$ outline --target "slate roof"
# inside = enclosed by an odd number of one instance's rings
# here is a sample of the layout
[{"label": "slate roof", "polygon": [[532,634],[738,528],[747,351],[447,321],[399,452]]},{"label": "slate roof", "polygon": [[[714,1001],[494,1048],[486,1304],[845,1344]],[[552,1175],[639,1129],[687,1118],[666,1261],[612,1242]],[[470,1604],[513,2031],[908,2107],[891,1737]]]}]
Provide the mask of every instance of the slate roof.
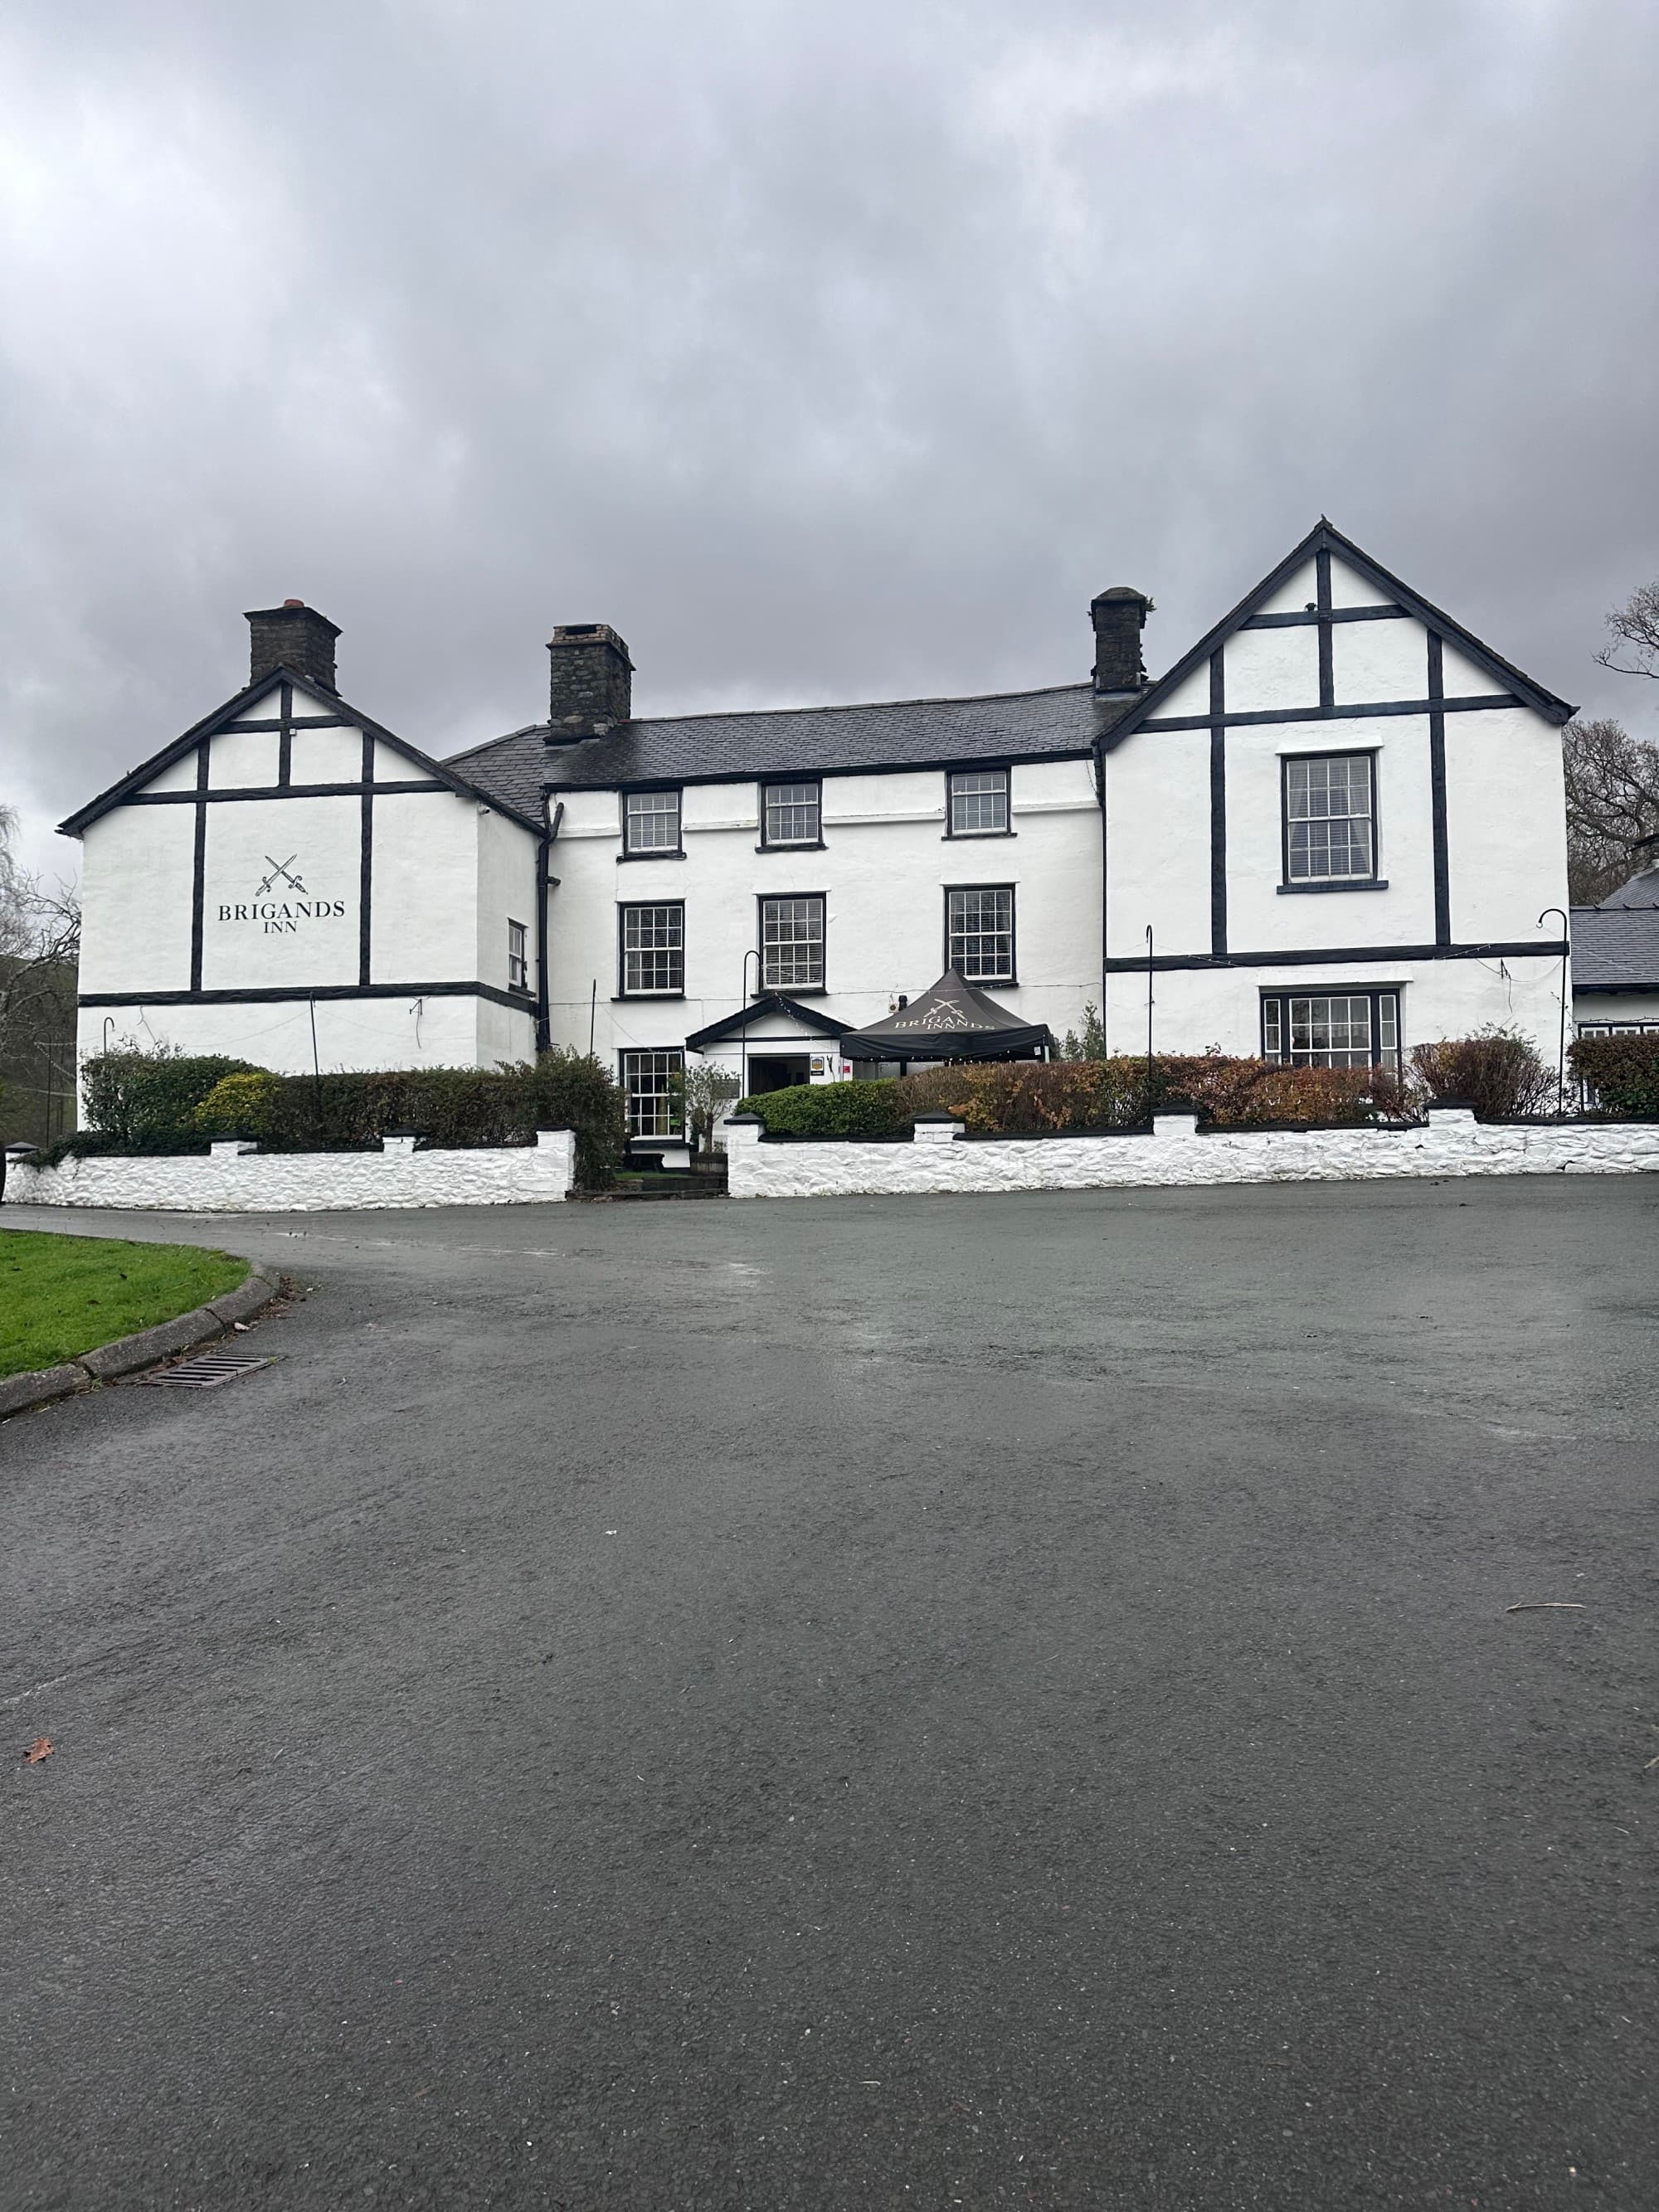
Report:
[{"label": "slate roof", "polygon": [[1659,905],[1640,907],[1605,904],[1600,907],[1572,909],[1572,973],[1575,989],[1598,991],[1659,991]]},{"label": "slate roof", "polygon": [[1656,864],[1638,872],[1600,903],[1599,911],[1622,908],[1659,908],[1659,864]]},{"label": "slate roof", "polygon": [[1135,703],[1129,697],[1097,698],[1088,683],[1039,690],[956,699],[929,699],[860,705],[717,714],[629,721],[602,738],[546,747],[545,725],[535,724],[450,757],[449,769],[520,810],[539,806],[541,791],[852,772],[1007,759],[1088,756],[1095,742]]}]

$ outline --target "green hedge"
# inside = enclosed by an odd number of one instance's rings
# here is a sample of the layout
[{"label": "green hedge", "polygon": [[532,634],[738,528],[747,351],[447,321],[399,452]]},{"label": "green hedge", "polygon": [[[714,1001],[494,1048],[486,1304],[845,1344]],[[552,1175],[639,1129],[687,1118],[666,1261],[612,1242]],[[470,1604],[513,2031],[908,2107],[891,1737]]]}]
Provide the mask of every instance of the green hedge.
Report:
[{"label": "green hedge", "polygon": [[976,1135],[1017,1135],[1144,1127],[1154,1107],[1188,1107],[1212,1126],[1224,1127],[1328,1125],[1353,1126],[1413,1118],[1413,1103],[1404,1085],[1383,1071],[1304,1068],[1211,1054],[1154,1059],[1150,1075],[1146,1058],[981,1064],[937,1068],[904,1078],[790,1088],[750,1097],[742,1107],[759,1115],[769,1134],[806,1136],[878,1136],[908,1132],[920,1114],[949,1112]]},{"label": "green hedge", "polygon": [[556,1048],[527,1063],[491,1070],[449,1069],[282,1077],[236,1060],[126,1052],[96,1056],[85,1064],[88,1129],[51,1150],[54,1159],[69,1152],[197,1151],[215,1137],[240,1137],[278,1151],[338,1150],[374,1146],[387,1133],[411,1129],[441,1148],[470,1148],[530,1141],[538,1128],[569,1127],[575,1134],[575,1177],[581,1188],[603,1188],[622,1158],[626,1133],[624,1102],[620,1089],[597,1058]]},{"label": "green hedge", "polygon": [[1595,1111],[1611,1116],[1659,1117],[1659,1032],[1580,1037],[1569,1047],[1569,1058],[1575,1074],[1595,1101]]},{"label": "green hedge", "polygon": [[189,1056],[165,1048],[151,1052],[127,1048],[92,1055],[82,1066],[83,1120],[87,1128],[101,1133],[125,1151],[155,1149],[195,1140],[194,1110],[226,1076],[252,1071],[252,1063],[224,1055]]}]

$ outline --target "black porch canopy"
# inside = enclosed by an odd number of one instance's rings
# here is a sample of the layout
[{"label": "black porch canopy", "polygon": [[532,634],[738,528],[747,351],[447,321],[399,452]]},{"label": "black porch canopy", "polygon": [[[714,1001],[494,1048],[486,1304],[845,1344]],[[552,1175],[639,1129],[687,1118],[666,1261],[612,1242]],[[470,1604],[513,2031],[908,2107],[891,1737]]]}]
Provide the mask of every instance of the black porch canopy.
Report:
[{"label": "black porch canopy", "polygon": [[1030,1058],[1053,1048],[1054,1038],[1046,1024],[1025,1023],[950,969],[933,986],[896,1012],[863,1028],[843,1033],[840,1048],[844,1057],[875,1060],[974,1061]]}]

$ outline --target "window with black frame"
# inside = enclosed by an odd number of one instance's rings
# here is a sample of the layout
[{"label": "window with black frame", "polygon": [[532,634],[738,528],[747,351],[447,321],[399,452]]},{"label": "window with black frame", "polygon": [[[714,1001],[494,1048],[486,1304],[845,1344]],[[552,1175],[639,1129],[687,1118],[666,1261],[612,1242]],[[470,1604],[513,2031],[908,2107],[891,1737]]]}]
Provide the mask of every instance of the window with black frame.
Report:
[{"label": "window with black frame", "polygon": [[1012,885],[957,887],[946,890],[946,965],[966,981],[976,982],[1012,982],[1014,979],[1014,890]]},{"label": "window with black frame", "polygon": [[677,789],[630,792],[624,796],[623,830],[623,851],[629,855],[678,854],[681,842],[681,793]]},{"label": "window with black frame", "polygon": [[816,781],[793,781],[764,784],[762,799],[762,839],[767,848],[816,847],[822,842],[821,785]]},{"label": "window with black frame", "polygon": [[1376,857],[1374,755],[1363,753],[1287,757],[1283,763],[1283,860],[1285,884],[1290,888],[1362,883],[1376,878]]},{"label": "window with black frame", "polygon": [[1010,830],[1010,772],[1006,767],[951,772],[948,776],[948,834],[951,838],[1007,834]]},{"label": "window with black frame", "polygon": [[768,896],[760,901],[762,988],[786,992],[823,988],[824,979],[825,899],[822,894]]},{"label": "window with black frame", "polygon": [[684,1058],[680,1049],[624,1050],[620,1056],[623,1086],[626,1100],[628,1131],[630,1139],[678,1139],[683,1133],[682,1097],[679,1082]]},{"label": "window with black frame", "polygon": [[683,995],[684,986],[684,908],[683,902],[625,904],[620,908],[621,995],[625,996]]},{"label": "window with black frame", "polygon": [[1398,1072],[1401,1063],[1399,994],[1396,989],[1310,993],[1297,991],[1266,994],[1261,997],[1263,1057],[1285,1065],[1324,1067],[1382,1066]]}]

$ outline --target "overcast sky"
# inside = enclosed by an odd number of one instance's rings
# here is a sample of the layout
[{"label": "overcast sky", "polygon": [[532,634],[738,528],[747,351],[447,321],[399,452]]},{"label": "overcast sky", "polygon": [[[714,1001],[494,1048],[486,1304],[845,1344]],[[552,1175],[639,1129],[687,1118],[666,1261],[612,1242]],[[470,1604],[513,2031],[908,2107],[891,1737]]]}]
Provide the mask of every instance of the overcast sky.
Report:
[{"label": "overcast sky", "polygon": [[49,825],[237,690],[246,678],[246,609],[297,595],[338,622],[344,695],[426,750],[447,752],[543,714],[550,624],[605,619],[629,641],[641,712],[967,692],[1084,678],[1091,594],[1125,581],[1154,596],[1148,663],[1166,666],[1323,513],[1551,689],[1659,735],[1654,704],[1592,664],[1606,610],[1658,571],[1659,13],[1651,0],[54,0],[0,17],[0,323],[2,794],[22,804],[34,861],[73,866]]}]

